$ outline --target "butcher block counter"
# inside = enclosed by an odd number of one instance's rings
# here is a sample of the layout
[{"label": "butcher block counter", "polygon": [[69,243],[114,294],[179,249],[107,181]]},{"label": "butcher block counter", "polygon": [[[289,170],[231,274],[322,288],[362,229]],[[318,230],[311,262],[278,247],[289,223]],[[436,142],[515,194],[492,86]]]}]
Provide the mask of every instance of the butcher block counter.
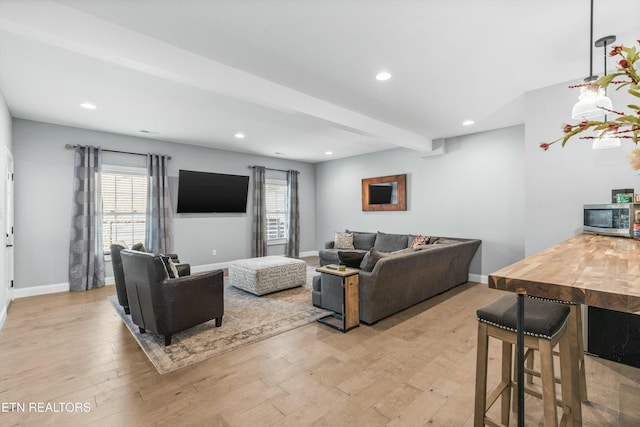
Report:
[{"label": "butcher block counter", "polygon": [[[517,306],[519,320],[523,319],[524,305],[524,295],[575,303],[576,317],[581,317],[579,308],[581,304],[622,312],[640,314],[640,241],[628,238],[603,236],[588,234],[581,234],[576,236],[497,271],[489,276],[488,287],[518,293]],[[517,342],[518,384],[517,390],[518,426],[524,426],[524,336],[519,322],[517,329],[518,338]],[[582,426],[582,413],[579,393],[573,393],[572,426]],[[571,389],[579,390],[579,364],[575,355],[571,366]],[[582,326],[569,324],[568,331],[572,339],[571,352],[577,352],[577,330]]]},{"label": "butcher block counter", "polygon": [[640,314],[640,241],[635,239],[584,234],[580,234],[495,272],[489,276],[489,287],[528,295],[584,304],[619,311]]}]

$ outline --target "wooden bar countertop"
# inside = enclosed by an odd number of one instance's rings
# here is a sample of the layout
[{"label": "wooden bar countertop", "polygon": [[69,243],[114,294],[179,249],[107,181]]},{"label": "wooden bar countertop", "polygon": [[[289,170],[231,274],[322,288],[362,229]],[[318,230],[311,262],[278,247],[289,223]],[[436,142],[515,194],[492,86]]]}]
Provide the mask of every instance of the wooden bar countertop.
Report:
[{"label": "wooden bar countertop", "polygon": [[628,238],[581,234],[576,236],[497,271],[489,276],[489,287],[528,295],[584,304],[614,310],[640,314],[640,241]]}]

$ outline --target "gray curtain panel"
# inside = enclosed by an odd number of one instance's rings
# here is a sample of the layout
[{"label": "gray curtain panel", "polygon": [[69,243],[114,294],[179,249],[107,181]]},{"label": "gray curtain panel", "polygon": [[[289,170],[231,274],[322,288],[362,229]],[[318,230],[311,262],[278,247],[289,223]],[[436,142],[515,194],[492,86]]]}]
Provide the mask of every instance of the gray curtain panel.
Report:
[{"label": "gray curtain panel", "polygon": [[266,209],[265,176],[265,167],[261,166],[253,166],[253,179],[254,183],[253,196],[253,212],[252,235],[252,257],[262,257],[267,255],[266,219]]},{"label": "gray curtain panel", "polygon": [[147,168],[149,177],[148,196],[148,204],[147,213],[145,243],[148,251],[156,254],[161,253],[172,253],[173,249],[173,238],[172,211],[169,193],[168,166],[169,156],[153,154],[147,154]]},{"label": "gray curtain panel", "polygon": [[69,277],[70,291],[82,291],[105,286],[104,258],[102,231],[102,207],[101,184],[102,150],[98,147],[88,146],[77,146],[75,149],[72,212],[69,257]]},{"label": "gray curtain panel", "polygon": [[300,232],[299,217],[298,179],[299,172],[294,170],[288,170],[287,174],[287,241],[285,250],[287,257],[295,258],[299,258],[299,236]]}]

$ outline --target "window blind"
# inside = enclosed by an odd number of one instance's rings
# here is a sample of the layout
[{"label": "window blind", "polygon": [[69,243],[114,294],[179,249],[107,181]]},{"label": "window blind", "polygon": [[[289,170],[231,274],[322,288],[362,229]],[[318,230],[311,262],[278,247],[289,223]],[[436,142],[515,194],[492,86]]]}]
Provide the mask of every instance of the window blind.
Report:
[{"label": "window blind", "polygon": [[129,247],[138,242],[145,242],[148,176],[144,175],[129,174],[114,172],[102,172],[103,224],[103,240],[105,253],[110,253],[110,246],[112,242],[122,241]]},{"label": "window blind", "polygon": [[265,185],[266,201],[266,221],[267,241],[286,239],[286,182],[282,181],[270,181],[268,180]]}]

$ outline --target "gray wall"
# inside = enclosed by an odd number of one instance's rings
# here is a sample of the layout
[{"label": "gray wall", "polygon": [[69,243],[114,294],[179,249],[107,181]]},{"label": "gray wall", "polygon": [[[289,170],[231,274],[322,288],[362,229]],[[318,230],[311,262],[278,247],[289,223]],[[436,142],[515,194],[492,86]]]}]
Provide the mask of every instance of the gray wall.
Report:
[{"label": "gray wall", "polygon": [[[447,139],[445,156],[422,158],[410,150],[398,149],[314,165],[93,131],[15,119],[13,123],[13,152],[15,160],[16,186],[15,280],[17,288],[67,282],[67,251],[69,228],[72,151],[63,149],[65,144],[93,144],[106,148],[140,152],[154,151],[171,155],[172,196],[174,201],[178,169],[187,169],[249,175],[248,165],[259,164],[278,169],[296,169],[300,171],[301,225],[301,251],[315,251],[338,230],[350,229],[479,238],[483,243],[471,266],[471,274],[484,275],[581,232],[582,204],[608,202],[612,188],[640,188],[637,172],[631,171],[627,157],[634,144],[624,143],[620,149],[592,151],[590,142],[572,141],[564,148],[555,146],[545,153],[538,145],[561,136],[561,124],[567,121],[577,94],[565,83],[526,93],[526,125]],[[176,249],[182,258],[194,265],[214,264],[249,256],[251,225],[247,215],[175,215]],[[407,173],[408,210],[404,212],[363,212],[361,208],[361,178]],[[12,128],[5,103],[0,100],[0,145],[11,146]],[[105,163],[144,167],[144,157],[105,154]],[[612,93],[614,106],[627,104],[622,93]],[[270,247],[270,253],[283,253],[280,247]],[[217,256],[211,256],[211,249],[217,249]],[[39,268],[32,268],[34,258]]]},{"label": "gray wall", "polygon": [[[74,128],[18,119],[14,119],[13,128],[15,167],[15,190],[16,196],[15,287],[19,288],[68,282],[67,274],[73,152],[64,148],[65,144],[83,144],[99,146],[103,148],[144,153],[151,152],[172,155],[169,172],[172,189],[172,200],[175,213],[177,178],[179,169],[246,175],[252,174],[248,166],[257,164],[276,169],[294,169],[300,171],[299,183],[301,230],[301,252],[317,250],[315,232],[315,178],[313,164],[250,155],[187,145]],[[222,263],[235,259],[249,257],[251,253],[251,214],[175,214],[174,219],[175,251],[183,261],[195,266]],[[127,166],[145,166],[145,157],[105,153],[103,163]],[[283,254],[283,246],[269,247],[269,254]],[[107,269],[107,276],[112,276],[110,264]],[[212,249],[217,249],[217,255],[212,257]],[[285,174],[270,172],[273,177]],[[253,208],[249,200],[248,213]]]},{"label": "gray wall", "polygon": [[[7,178],[5,173],[6,169],[7,153],[10,153],[12,149],[12,127],[11,118],[6,103],[2,94],[0,92],[0,226],[4,235],[4,231],[6,214],[6,188]],[[0,246],[0,326],[2,326],[7,313],[7,308],[9,303],[8,286],[7,280],[10,280],[11,260],[6,260],[6,248],[3,240]]]},{"label": "gray wall", "polygon": [[[516,126],[494,131],[447,139],[445,143],[447,153],[439,157],[421,157],[409,150],[397,149],[318,164],[316,170],[316,232],[319,248],[325,240],[332,240],[335,231],[349,229],[398,233],[418,233],[429,235],[474,238],[482,239],[482,244],[471,265],[471,274],[485,275],[524,257],[524,126]],[[393,212],[363,212],[361,205],[361,179],[398,174],[407,173],[407,211]]]},{"label": "gray wall", "polygon": [[[622,147],[613,149],[592,150],[590,140],[571,139],[563,149],[558,142],[546,152],[539,148],[539,143],[551,141],[563,135],[561,127],[565,123],[575,123],[570,119],[571,108],[577,100],[578,90],[567,88],[573,81],[526,93],[525,171],[526,215],[525,254],[530,255],[569,238],[581,232],[582,224],[582,206],[588,203],[608,203],[611,199],[611,190],[618,188],[634,188],[640,193],[640,182],[637,171],[632,170],[627,158],[635,144],[623,139]],[[622,109],[631,102],[631,96],[622,91],[608,91],[615,109]]]},{"label": "gray wall", "polygon": [[[446,139],[447,153],[442,157],[421,158],[411,151],[399,149],[319,164],[316,169],[317,225],[318,248],[338,230],[349,229],[469,237],[482,239],[481,253],[472,262],[471,273],[485,275],[582,232],[582,205],[588,203],[607,203],[610,199],[611,190],[617,188],[633,188],[640,193],[639,173],[630,168],[627,156],[635,146],[627,140],[619,149],[592,150],[591,141],[574,138],[563,148],[557,144],[545,152],[538,146],[562,136],[562,124],[571,122],[570,113],[579,92],[567,88],[577,80],[525,93],[525,125],[454,138]],[[404,212],[362,212],[361,207],[361,178],[407,173],[408,182],[408,210]],[[623,109],[632,98],[623,91],[609,93],[616,109]]]}]

